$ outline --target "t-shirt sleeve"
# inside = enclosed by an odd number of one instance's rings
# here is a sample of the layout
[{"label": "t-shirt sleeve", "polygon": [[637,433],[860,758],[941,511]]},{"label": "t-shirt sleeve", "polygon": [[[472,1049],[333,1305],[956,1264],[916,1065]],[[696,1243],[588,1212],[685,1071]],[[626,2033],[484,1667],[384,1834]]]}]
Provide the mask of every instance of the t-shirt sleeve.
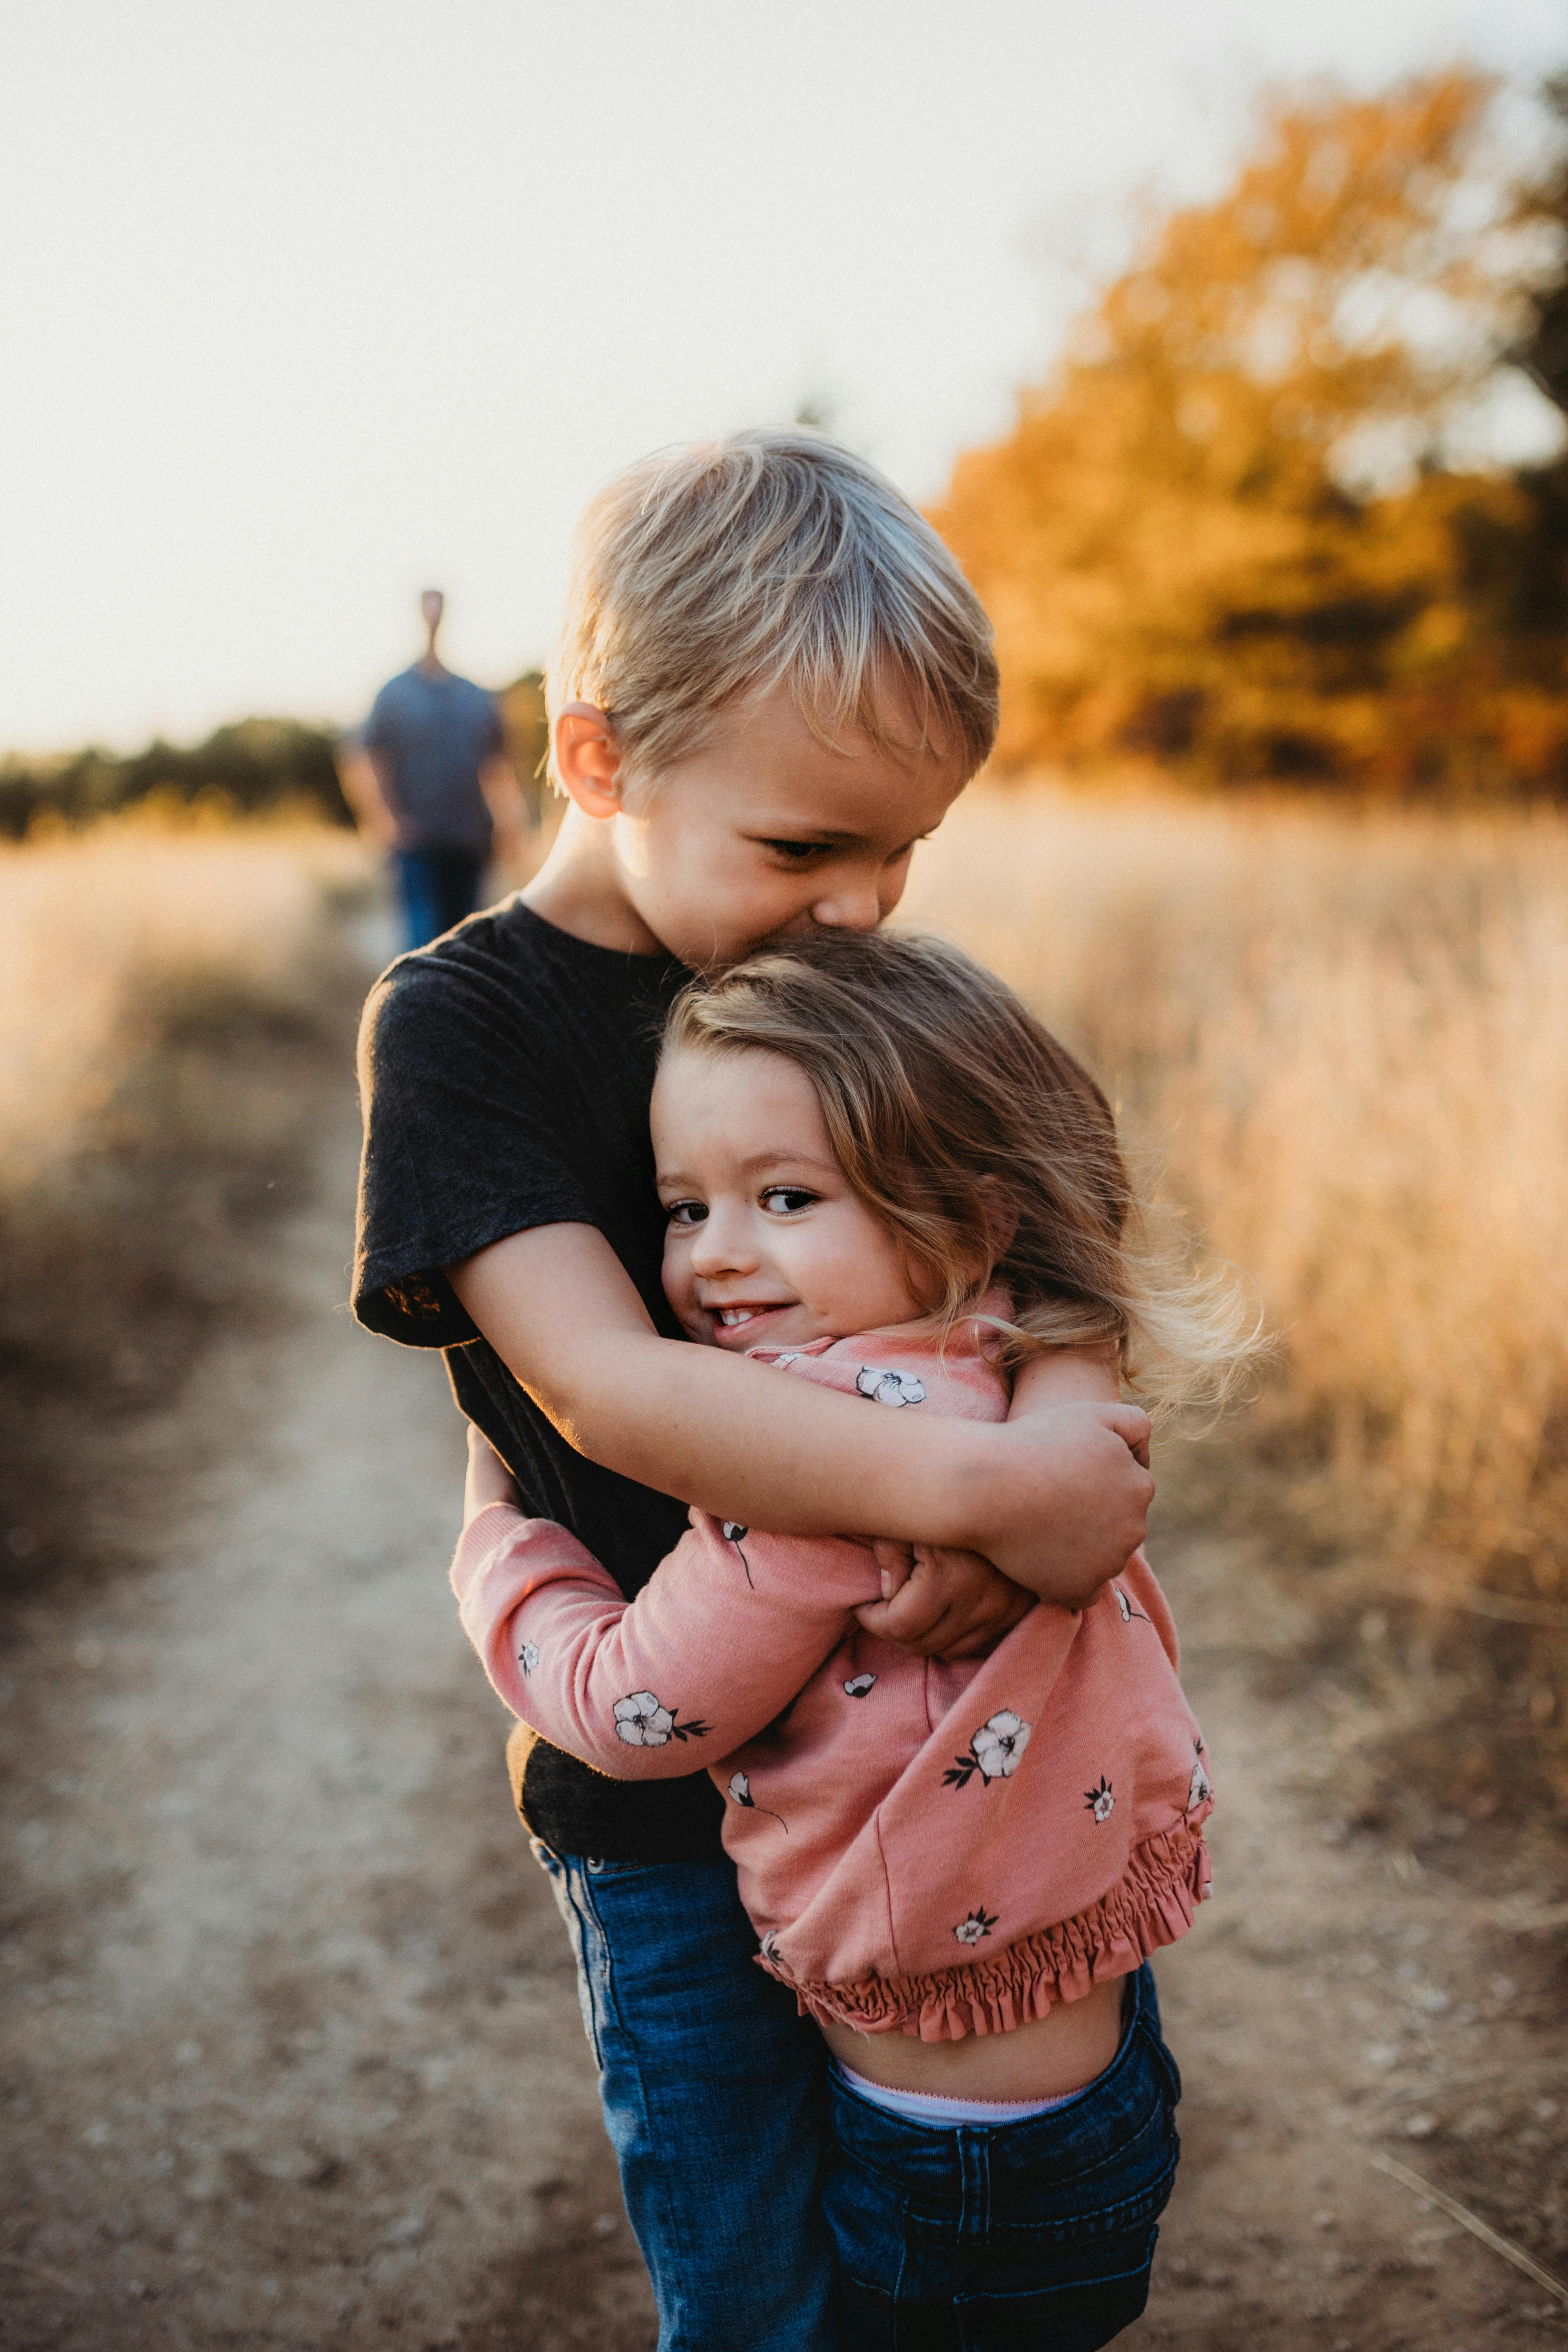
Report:
[{"label": "t-shirt sleeve", "polygon": [[479,1335],[442,1270],[513,1233],[549,1223],[601,1222],[563,1129],[563,1093],[531,1047],[526,1008],[504,987],[466,970],[418,956],[393,966],[372,991],[360,1027],[359,1072],[364,1125],[353,1296],[354,1316],[365,1328],[414,1346],[463,1345]]},{"label": "t-shirt sleeve", "polygon": [[358,734],[359,743],[367,750],[384,751],[388,746],[390,706],[388,692],[384,688],[376,696],[368,717]]}]

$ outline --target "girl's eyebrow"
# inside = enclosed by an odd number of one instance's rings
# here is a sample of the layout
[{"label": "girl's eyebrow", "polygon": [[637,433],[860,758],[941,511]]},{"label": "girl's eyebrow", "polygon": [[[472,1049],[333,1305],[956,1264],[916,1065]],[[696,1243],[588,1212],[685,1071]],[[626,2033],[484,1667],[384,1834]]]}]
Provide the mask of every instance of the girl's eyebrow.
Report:
[{"label": "girl's eyebrow", "polygon": [[749,1156],[737,1163],[743,1172],[750,1174],[789,1167],[806,1168],[837,1171],[837,1162],[807,1150],[789,1147],[771,1150]]}]

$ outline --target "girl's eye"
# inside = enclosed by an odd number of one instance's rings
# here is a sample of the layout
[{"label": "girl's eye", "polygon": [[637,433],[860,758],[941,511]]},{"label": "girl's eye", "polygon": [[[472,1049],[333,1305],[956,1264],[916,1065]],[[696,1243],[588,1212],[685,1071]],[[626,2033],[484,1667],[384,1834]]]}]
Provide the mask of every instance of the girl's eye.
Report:
[{"label": "girl's eye", "polygon": [[674,1226],[689,1230],[706,1221],[709,1212],[706,1204],[696,1201],[686,1201],[671,1203],[667,1212],[668,1220]]},{"label": "girl's eye", "polygon": [[773,1214],[794,1214],[812,1204],[817,1197],[811,1192],[799,1188],[776,1187],[768,1189],[762,1196],[762,1202],[765,1210]]}]

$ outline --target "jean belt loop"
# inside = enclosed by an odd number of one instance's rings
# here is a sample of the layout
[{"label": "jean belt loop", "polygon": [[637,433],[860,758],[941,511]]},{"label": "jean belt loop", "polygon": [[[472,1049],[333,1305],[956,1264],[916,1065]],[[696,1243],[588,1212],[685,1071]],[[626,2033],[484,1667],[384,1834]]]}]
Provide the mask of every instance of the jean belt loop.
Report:
[{"label": "jean belt loop", "polygon": [[989,2233],[989,2129],[985,2127],[960,2126],[957,2133],[957,2162],[960,2175],[961,2204],[958,2231],[961,2241],[984,2242]]}]

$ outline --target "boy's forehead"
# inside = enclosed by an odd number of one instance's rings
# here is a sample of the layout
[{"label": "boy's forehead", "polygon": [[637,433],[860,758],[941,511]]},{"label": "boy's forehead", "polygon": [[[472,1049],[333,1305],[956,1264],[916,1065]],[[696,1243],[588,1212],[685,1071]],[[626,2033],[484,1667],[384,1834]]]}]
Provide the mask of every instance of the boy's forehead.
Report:
[{"label": "boy's forehead", "polygon": [[809,740],[790,759],[750,760],[742,751],[730,776],[721,780],[737,820],[749,833],[805,835],[847,846],[891,838],[900,841],[932,828],[945,813],[966,780],[930,756],[911,764],[867,741],[847,749],[827,748]]},{"label": "boy's forehead", "polygon": [[917,718],[900,698],[886,706],[886,733],[876,736],[847,721],[829,723],[808,712],[793,688],[781,685],[762,695],[741,698],[720,712],[709,744],[711,764],[730,771],[731,785],[795,824],[804,819],[824,836],[859,837],[882,831],[906,807],[945,808],[968,778],[961,756],[939,740],[923,740]]}]

